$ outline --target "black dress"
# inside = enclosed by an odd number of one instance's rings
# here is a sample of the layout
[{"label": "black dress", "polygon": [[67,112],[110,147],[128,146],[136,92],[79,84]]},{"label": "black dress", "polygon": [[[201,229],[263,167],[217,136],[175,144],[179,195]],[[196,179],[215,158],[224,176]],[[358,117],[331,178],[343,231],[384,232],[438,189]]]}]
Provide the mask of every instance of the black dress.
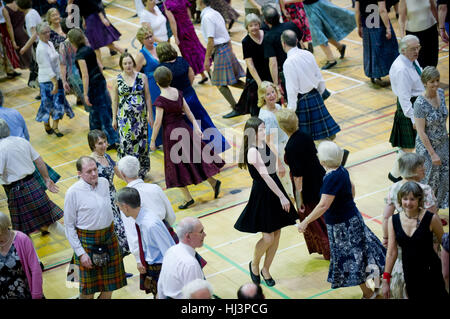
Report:
[{"label": "black dress", "polygon": [[407,293],[409,299],[438,298],[448,298],[442,274],[441,262],[433,247],[433,234],[429,229],[433,214],[427,210],[419,226],[410,238],[404,231],[400,219],[400,214],[395,214],[392,219],[397,242],[402,250],[402,260]]},{"label": "black dress", "polygon": [[[270,189],[257,170],[253,165],[248,164],[248,169],[253,181],[252,187],[249,199],[247,204],[234,226],[235,229],[244,232],[255,233],[260,232],[271,233],[284,227],[290,225],[294,225],[298,216],[294,206],[291,201],[289,213],[283,210],[278,196]],[[268,159],[265,162],[266,167],[276,162],[275,156],[266,144],[263,149],[258,149],[263,159]],[[289,198],[284,189],[280,180],[274,171],[270,176],[289,201]]]}]

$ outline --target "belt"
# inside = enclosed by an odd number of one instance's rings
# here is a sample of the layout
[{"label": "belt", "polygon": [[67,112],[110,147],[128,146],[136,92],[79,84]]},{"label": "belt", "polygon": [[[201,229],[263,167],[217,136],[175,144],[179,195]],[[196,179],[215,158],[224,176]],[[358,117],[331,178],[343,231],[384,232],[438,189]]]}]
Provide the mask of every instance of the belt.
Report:
[{"label": "belt", "polygon": [[298,93],[297,98],[298,99],[300,99],[304,96],[308,94],[313,93],[318,90],[314,89],[316,88],[313,89],[310,91],[306,93],[302,94],[303,93]]},{"label": "belt", "polygon": [[3,185],[4,189],[9,191],[10,190],[13,188],[18,186],[21,182],[25,182],[30,180],[32,179],[34,175],[32,174],[30,174],[21,179],[6,185]]}]

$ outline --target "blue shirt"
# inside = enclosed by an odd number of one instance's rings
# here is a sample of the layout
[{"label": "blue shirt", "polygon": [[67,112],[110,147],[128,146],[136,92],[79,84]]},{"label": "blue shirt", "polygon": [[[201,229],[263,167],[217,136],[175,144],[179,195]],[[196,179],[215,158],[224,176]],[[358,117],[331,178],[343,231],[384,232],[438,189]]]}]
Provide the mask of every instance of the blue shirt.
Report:
[{"label": "blue shirt", "polygon": [[15,136],[24,138],[29,141],[30,137],[28,131],[24,118],[22,116],[17,110],[0,106],[0,118],[6,121],[9,127],[10,131],[10,136]]},{"label": "blue shirt", "polygon": [[175,245],[175,243],[167,228],[159,218],[159,217],[142,207],[136,219],[136,224],[139,226],[141,234],[142,246],[144,253],[146,262],[150,265],[154,264],[161,263],[166,252],[171,246]]}]

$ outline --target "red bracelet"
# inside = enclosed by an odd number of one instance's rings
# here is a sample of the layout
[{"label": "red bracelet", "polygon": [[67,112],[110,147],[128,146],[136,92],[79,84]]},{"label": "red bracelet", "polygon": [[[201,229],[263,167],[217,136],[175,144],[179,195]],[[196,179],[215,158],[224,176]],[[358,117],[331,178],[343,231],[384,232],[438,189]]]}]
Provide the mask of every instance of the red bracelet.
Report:
[{"label": "red bracelet", "polygon": [[391,274],[386,272],[384,272],[383,275],[383,279],[386,279],[387,283],[390,284]]}]

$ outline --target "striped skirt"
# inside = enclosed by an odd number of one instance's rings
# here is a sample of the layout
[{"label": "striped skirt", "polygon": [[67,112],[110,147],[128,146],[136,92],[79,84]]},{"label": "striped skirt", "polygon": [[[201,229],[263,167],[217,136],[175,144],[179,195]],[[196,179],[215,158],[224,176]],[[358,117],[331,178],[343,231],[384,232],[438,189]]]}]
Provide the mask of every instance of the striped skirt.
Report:
[{"label": "striped skirt", "polygon": [[224,44],[215,46],[214,53],[214,68],[211,81],[212,85],[217,86],[224,86],[234,84],[238,82],[239,78],[245,77],[245,73],[233,52],[232,53],[230,42]]},{"label": "striped skirt", "polygon": [[[415,142],[417,133],[413,126],[411,119],[405,116],[399,102],[397,97],[397,109],[395,113],[393,125],[389,141],[393,147],[397,147],[411,149],[415,149]],[[411,103],[414,104],[416,97],[411,97]]]},{"label": "striped skirt", "polygon": [[81,265],[79,257],[74,254],[74,258],[75,264],[79,266],[80,289],[80,293],[87,295],[93,294],[97,292],[108,291],[113,291],[121,288],[127,285],[122,257],[120,253],[119,243],[114,231],[114,226],[113,223],[108,228],[97,230],[87,230],[77,229],[77,234],[84,249],[91,259],[94,246],[99,245],[106,245],[109,256],[109,261],[107,265],[102,267],[94,266],[90,270]]},{"label": "striped skirt", "polygon": [[29,175],[26,177],[10,185],[3,185],[8,199],[8,207],[10,214],[13,229],[29,234],[40,229],[41,227],[50,225],[57,221],[63,217],[63,211],[49,199],[44,189],[34,175]]},{"label": "striped skirt", "polygon": [[305,94],[298,96],[296,113],[299,120],[299,130],[308,134],[315,140],[325,139],[334,135],[340,131],[340,127],[334,120],[328,111],[319,92],[315,88],[313,90]]}]

